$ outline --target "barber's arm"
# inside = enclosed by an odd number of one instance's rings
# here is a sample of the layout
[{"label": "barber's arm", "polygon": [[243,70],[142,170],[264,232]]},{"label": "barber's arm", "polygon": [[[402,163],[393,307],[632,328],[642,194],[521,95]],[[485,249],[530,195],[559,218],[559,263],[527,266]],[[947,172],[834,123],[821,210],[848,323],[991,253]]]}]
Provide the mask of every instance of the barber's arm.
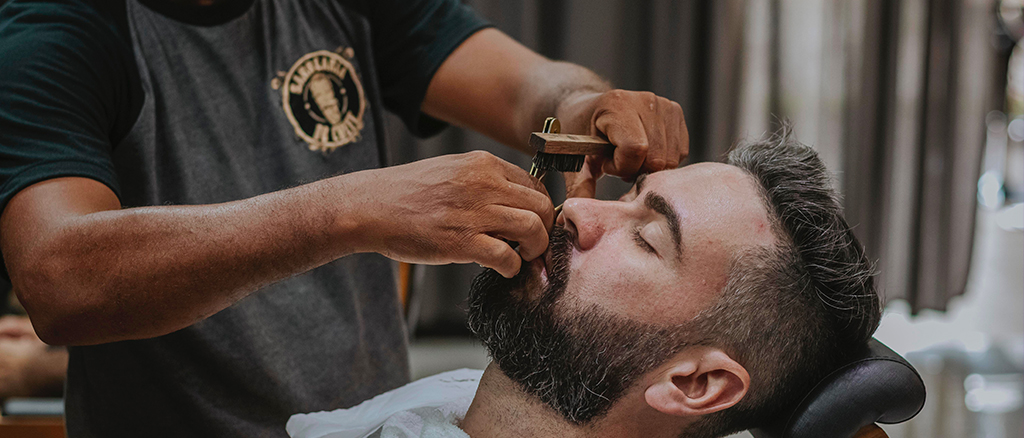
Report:
[{"label": "barber's arm", "polygon": [[609,85],[594,73],[575,64],[552,61],[530,50],[496,29],[491,28],[477,32],[460,45],[445,61],[431,80],[423,105],[424,112],[443,120],[472,128],[515,148],[533,154],[527,143],[531,132],[539,131],[545,117],[558,116],[564,133],[603,135],[616,146],[614,158],[588,157],[588,168],[628,179],[634,178],[637,174],[677,167],[688,154],[688,136],[681,108],[678,103],[650,93],[610,89]]},{"label": "barber's arm", "polygon": [[[546,224],[553,223],[553,209],[543,187],[523,170],[484,152],[438,157],[401,166],[353,173],[243,200],[213,205],[148,207],[121,209],[118,198],[107,186],[89,178],[57,178],[32,185],[15,195],[0,216],[0,247],[14,287],[43,341],[52,344],[82,345],[159,336],[184,328],[221,310],[264,285],[306,271],[351,253],[377,252],[397,260],[429,264],[476,262],[510,276],[518,272],[523,257],[530,260],[542,254],[547,245]],[[498,238],[520,241],[520,254]]]},{"label": "barber's arm", "polygon": [[[357,252],[376,252],[401,261],[432,264],[476,262],[512,277],[524,261],[540,256],[547,246],[547,227],[554,222],[551,201],[540,184],[521,169],[484,152],[438,157],[404,165],[341,175],[286,190],[221,204],[121,208],[112,158],[113,143],[134,123],[129,72],[137,68],[115,32],[87,6],[62,18],[76,26],[34,26],[30,23],[4,26],[0,57],[13,63],[0,71],[0,83],[10,84],[0,96],[0,153],[3,157],[0,247],[8,274],[41,339],[51,344],[82,345],[152,337],[178,331],[223,309],[263,286]],[[443,9],[423,1],[380,23],[379,54],[395,56],[391,65],[412,65],[422,73],[414,76],[393,68],[387,77],[389,95],[397,102],[418,102],[419,81],[408,85],[401,80],[425,77],[431,70],[429,60],[409,58],[410,54],[445,53],[443,49],[425,50],[406,39],[386,40],[423,11],[453,17],[456,29],[465,18],[449,14],[458,3],[448,1]],[[365,5],[385,18],[396,9],[368,1]],[[412,27],[427,30],[421,39],[427,42],[440,26]],[[520,242],[518,253],[501,239]],[[81,27],[89,33],[69,31]]]}]

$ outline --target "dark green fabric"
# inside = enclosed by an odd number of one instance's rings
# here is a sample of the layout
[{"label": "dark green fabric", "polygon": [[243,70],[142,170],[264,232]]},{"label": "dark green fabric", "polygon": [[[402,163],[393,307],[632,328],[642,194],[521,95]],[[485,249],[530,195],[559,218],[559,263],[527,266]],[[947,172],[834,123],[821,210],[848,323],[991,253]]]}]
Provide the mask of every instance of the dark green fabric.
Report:
[{"label": "dark green fabric", "polygon": [[36,182],[60,176],[82,176],[101,181],[117,193],[120,189],[110,159],[111,145],[127,133],[139,108],[139,103],[133,104],[128,78],[135,65],[121,36],[110,20],[88,4],[74,1],[21,2],[12,0],[0,10],[0,126],[0,212],[17,192]]},{"label": "dark green fabric", "polygon": [[455,0],[366,0],[361,7],[371,23],[372,42],[384,103],[387,108],[401,117],[411,132],[420,137],[427,137],[442,131],[447,125],[421,112],[420,108],[433,75],[450,53],[465,39],[478,30],[491,25],[479,17],[473,10]]}]

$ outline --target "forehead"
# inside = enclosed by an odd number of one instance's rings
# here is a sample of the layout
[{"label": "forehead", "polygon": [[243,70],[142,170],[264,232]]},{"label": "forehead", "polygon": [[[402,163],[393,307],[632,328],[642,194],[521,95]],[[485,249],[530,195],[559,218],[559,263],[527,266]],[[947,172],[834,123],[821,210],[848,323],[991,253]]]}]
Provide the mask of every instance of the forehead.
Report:
[{"label": "forehead", "polygon": [[699,235],[717,240],[728,247],[769,244],[774,241],[770,228],[770,223],[756,182],[750,174],[735,166],[719,163],[699,163],[676,169],[649,174],[642,183],[642,190],[656,192],[667,199],[679,215],[682,227],[691,240]]},{"label": "forehead", "polygon": [[718,163],[701,163],[678,169],[650,174],[642,184],[642,192],[655,192],[663,196],[672,206],[679,216],[682,246],[681,268],[676,274],[674,283],[680,286],[675,292],[684,294],[687,299],[667,305],[673,313],[689,318],[708,305],[723,291],[728,279],[728,269],[733,259],[743,251],[754,246],[767,246],[776,242],[755,180],[746,172],[734,166]]}]

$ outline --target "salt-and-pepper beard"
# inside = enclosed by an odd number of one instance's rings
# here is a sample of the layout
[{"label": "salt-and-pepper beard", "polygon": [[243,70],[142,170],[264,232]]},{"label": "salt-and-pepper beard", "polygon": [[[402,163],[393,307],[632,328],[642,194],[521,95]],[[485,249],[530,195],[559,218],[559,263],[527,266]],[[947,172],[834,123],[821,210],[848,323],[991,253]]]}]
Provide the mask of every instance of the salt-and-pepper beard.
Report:
[{"label": "salt-and-pepper beard", "polygon": [[571,235],[561,227],[555,227],[550,238],[551,264],[547,267],[548,284],[535,302],[527,302],[517,297],[532,296],[521,289],[539,285],[525,266],[516,277],[506,279],[493,270],[487,269],[473,280],[469,296],[469,327],[484,344],[499,369],[527,393],[539,398],[573,424],[585,425],[605,415],[611,407],[639,377],[663,363],[686,345],[686,326],[663,327],[640,322],[611,313],[595,306],[569,310],[566,303],[573,301],[563,296],[567,285],[571,258]]}]

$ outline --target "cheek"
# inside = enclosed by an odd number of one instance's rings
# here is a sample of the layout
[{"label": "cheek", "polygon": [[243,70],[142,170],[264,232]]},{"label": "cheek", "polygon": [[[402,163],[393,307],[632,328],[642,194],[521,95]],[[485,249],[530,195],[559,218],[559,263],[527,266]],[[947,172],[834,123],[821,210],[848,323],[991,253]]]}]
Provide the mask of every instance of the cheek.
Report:
[{"label": "cheek", "polygon": [[688,248],[693,251],[685,255],[680,269],[668,269],[657,259],[649,259],[643,255],[626,256],[619,253],[598,254],[591,252],[585,254],[575,253],[564,299],[568,307],[580,309],[593,305],[622,316],[662,324],[674,324],[694,316],[712,302],[727,283],[728,253],[722,244],[711,238],[704,241],[694,242]]},{"label": "cheek", "polygon": [[655,265],[658,261],[646,262],[640,257],[587,257],[593,254],[581,257],[574,257],[574,268],[567,284],[565,296],[570,306],[582,308],[595,305],[614,313],[631,318],[659,319],[662,308],[657,302],[664,299],[663,292],[667,287],[663,278],[665,269]]},{"label": "cheek", "polygon": [[[677,283],[682,289],[686,290],[690,304],[710,303],[724,288],[728,280],[728,271],[730,260],[729,252],[721,243],[708,238],[702,245],[692,247],[695,251],[684,256],[683,264],[686,268]],[[701,309],[690,306],[686,308],[675,309],[683,314],[694,314]]]}]

